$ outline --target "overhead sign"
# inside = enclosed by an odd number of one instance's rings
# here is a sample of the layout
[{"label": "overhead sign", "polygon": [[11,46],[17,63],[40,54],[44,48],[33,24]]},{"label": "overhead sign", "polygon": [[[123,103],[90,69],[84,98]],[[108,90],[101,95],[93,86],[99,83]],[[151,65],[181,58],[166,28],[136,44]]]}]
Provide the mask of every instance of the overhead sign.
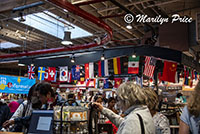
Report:
[{"label": "overhead sign", "polygon": [[20,77],[19,75],[19,77],[13,76],[0,75],[0,92],[4,93],[8,93],[23,94],[28,94],[29,90],[33,84],[34,85],[36,83],[36,79],[29,79],[24,77]]}]

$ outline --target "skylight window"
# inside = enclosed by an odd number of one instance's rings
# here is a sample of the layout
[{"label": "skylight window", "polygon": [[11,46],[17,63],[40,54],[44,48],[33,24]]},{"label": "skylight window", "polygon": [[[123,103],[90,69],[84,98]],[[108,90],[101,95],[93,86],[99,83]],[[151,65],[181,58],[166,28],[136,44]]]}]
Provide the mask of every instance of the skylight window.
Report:
[{"label": "skylight window", "polygon": [[[41,13],[37,13],[24,16],[24,17],[26,21],[20,23],[23,23],[30,26],[47,33],[61,39],[63,39],[64,35],[64,30],[65,32],[66,28],[70,31],[71,31],[71,37],[72,39],[77,38],[85,37],[90,36],[92,36],[92,34],[75,25],[74,25],[67,21],[54,14],[47,11],[45,11]],[[18,18],[13,18],[18,21],[19,20],[19,16]],[[68,26],[66,25],[69,24],[73,27]]]},{"label": "skylight window", "polygon": [[4,49],[13,48],[19,47],[21,46],[10,42],[1,42],[0,45],[0,49]]}]

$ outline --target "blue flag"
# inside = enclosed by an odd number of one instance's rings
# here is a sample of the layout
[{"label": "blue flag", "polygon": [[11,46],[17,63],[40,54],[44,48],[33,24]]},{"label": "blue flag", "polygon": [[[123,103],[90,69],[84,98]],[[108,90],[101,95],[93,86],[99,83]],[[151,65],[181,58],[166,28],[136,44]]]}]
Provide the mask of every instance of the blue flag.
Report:
[{"label": "blue flag", "polygon": [[80,80],[80,66],[78,65],[73,65],[71,69],[72,75],[72,80]]},{"label": "blue flag", "polygon": [[39,81],[44,80],[45,72],[45,67],[39,67],[38,70],[38,80],[41,80]]},{"label": "blue flag", "polygon": [[106,88],[104,89],[109,88],[109,83],[108,79],[104,79],[104,88]]}]

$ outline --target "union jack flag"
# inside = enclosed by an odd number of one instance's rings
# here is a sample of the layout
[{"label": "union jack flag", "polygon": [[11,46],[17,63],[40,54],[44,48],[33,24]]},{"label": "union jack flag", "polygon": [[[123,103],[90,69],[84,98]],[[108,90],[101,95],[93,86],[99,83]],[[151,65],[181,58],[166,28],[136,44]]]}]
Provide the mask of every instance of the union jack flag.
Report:
[{"label": "union jack flag", "polygon": [[34,70],[35,72],[35,66],[28,66],[28,78],[30,79],[34,79],[35,74]]}]

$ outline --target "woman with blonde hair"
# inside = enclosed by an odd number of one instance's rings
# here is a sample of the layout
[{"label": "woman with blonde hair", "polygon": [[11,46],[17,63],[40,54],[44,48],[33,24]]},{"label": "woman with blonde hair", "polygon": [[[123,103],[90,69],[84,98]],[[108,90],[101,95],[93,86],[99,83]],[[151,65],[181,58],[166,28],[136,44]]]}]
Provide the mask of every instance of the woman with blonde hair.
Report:
[{"label": "woman with blonde hair", "polygon": [[172,133],[170,132],[170,128],[169,121],[166,116],[159,112],[158,111],[158,102],[159,104],[157,93],[156,95],[155,91],[149,88],[145,88],[146,95],[147,97],[146,102],[151,114],[153,118],[154,124],[156,128],[156,134],[168,134]]},{"label": "woman with blonde hair", "polygon": [[122,84],[119,87],[116,92],[117,96],[117,104],[122,111],[127,115],[123,118],[119,115],[116,114],[111,110],[102,106],[101,104],[95,103],[94,103],[101,112],[114,124],[118,127],[118,129],[117,134],[141,134],[139,133],[146,134],[154,134],[155,132],[155,128],[152,117],[146,105],[145,106],[146,95],[143,88],[142,88],[138,85],[137,85],[132,82],[126,82]]},{"label": "woman with blonde hair", "polygon": [[179,130],[179,134],[191,134],[189,133],[196,134],[200,134],[200,81],[199,81],[194,90],[190,96],[190,98],[189,98],[187,106],[185,106],[181,115],[180,120]]}]

